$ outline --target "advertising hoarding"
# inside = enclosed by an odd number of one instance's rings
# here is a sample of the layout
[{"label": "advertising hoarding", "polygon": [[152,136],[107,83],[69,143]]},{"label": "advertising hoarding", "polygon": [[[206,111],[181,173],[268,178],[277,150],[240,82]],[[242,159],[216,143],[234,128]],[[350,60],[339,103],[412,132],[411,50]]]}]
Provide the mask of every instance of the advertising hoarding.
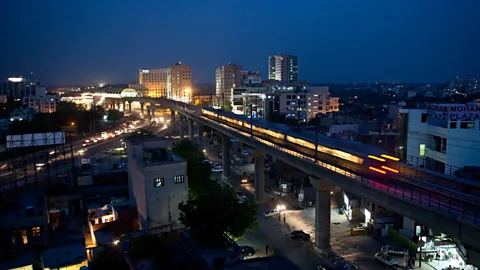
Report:
[{"label": "advertising hoarding", "polygon": [[23,134],[19,135],[6,135],[6,143],[7,149],[19,148],[26,147],[41,146],[56,145],[65,144],[65,136],[64,132],[50,132],[46,133]]}]

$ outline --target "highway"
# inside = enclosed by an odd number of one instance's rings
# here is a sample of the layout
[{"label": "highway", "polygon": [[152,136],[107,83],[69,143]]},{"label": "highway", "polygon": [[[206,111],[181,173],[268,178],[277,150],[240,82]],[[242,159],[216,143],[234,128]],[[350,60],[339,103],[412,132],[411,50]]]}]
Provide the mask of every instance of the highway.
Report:
[{"label": "highway", "polygon": [[[9,171],[7,167],[0,171],[0,191],[11,189],[14,185],[20,187],[38,183],[42,184],[44,180],[48,180],[52,183],[62,181],[71,182],[73,176],[72,171],[72,167],[79,167],[82,161],[88,161],[92,167],[91,171],[94,175],[99,174],[105,174],[118,170],[127,169],[121,164],[126,164],[126,156],[114,154],[106,151],[122,147],[122,140],[132,133],[124,133],[103,139],[97,137],[88,138],[77,141],[69,145],[65,144],[65,149],[58,147],[55,153],[55,148],[39,151],[22,159],[17,159],[15,163],[16,169]],[[137,130],[151,124],[146,121],[138,124]],[[166,128],[163,124],[153,128],[154,133]],[[85,140],[90,140],[90,145],[85,145]],[[98,142],[93,142],[94,138]]]}]

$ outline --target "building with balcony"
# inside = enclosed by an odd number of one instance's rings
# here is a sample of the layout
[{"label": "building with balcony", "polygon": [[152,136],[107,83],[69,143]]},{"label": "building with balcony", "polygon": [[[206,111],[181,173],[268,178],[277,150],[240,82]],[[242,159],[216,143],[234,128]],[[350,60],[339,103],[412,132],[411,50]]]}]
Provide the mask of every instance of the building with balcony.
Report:
[{"label": "building with balcony", "polygon": [[430,104],[421,108],[402,108],[399,112],[399,124],[398,128],[399,134],[397,149],[399,155],[404,161],[446,174],[453,175],[458,173],[470,167],[475,167],[480,166],[480,126],[480,107],[475,104],[470,105],[460,104]]},{"label": "building with balcony", "polygon": [[174,230],[182,227],[179,221],[180,211],[178,208],[179,203],[188,201],[187,161],[175,155],[167,150],[169,142],[163,139],[157,138],[151,139],[131,139],[127,141],[129,196],[130,200],[136,204],[139,221],[144,231],[154,234]]}]

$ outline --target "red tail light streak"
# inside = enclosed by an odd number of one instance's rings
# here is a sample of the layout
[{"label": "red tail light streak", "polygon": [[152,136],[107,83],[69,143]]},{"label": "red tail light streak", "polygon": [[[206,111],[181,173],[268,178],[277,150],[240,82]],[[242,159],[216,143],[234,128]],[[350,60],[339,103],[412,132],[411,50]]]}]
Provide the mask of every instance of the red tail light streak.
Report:
[{"label": "red tail light streak", "polygon": [[373,167],[369,167],[370,170],[383,174],[386,174],[386,172],[377,168]]}]

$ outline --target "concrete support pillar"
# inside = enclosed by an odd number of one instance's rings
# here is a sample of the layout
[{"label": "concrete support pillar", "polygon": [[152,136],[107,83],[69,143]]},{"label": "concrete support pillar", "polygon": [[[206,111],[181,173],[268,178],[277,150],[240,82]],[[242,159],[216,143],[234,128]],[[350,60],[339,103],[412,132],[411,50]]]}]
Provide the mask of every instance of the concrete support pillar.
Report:
[{"label": "concrete support pillar", "polygon": [[147,106],[147,119],[150,120],[151,120],[151,113],[150,106]]},{"label": "concrete support pillar", "polygon": [[203,137],[204,129],[204,125],[202,125],[198,123],[197,122],[198,128],[198,142],[200,149],[204,149],[205,148],[204,141],[204,135]]},{"label": "concrete support pillar", "polygon": [[152,118],[155,118],[155,106],[153,105],[149,106],[151,107],[151,114]]},{"label": "concrete support pillar", "polygon": [[141,102],[140,103],[140,108],[142,116],[144,116],[144,107],[145,103]]},{"label": "concrete support pillar", "polygon": [[126,101],[122,101],[122,109],[125,113],[127,111],[126,108]]},{"label": "concrete support pillar", "polygon": [[257,201],[263,201],[265,198],[265,153],[262,151],[256,149],[254,155],[255,160],[254,161],[254,168],[255,174],[254,178],[255,190],[255,196]]},{"label": "concrete support pillar", "polygon": [[176,127],[176,120],[175,111],[173,110],[171,110],[171,121],[170,121],[172,132],[174,132]]},{"label": "concrete support pillar", "polygon": [[183,116],[179,116],[179,121],[178,125],[179,129],[179,134],[180,140],[184,140],[184,131],[183,120]]},{"label": "concrete support pillar", "polygon": [[330,193],[332,186],[324,180],[320,179],[310,176],[310,181],[316,189],[316,195],[315,218],[315,238],[314,249],[320,253],[324,253],[330,250],[330,239],[331,217],[331,198]]},{"label": "concrete support pillar", "polygon": [[132,111],[132,101],[129,101],[128,104],[128,110],[130,114]]},{"label": "concrete support pillar", "polygon": [[188,118],[187,120],[188,122],[188,131],[189,139],[193,144],[194,142],[194,132],[193,119]]},{"label": "concrete support pillar", "polygon": [[230,176],[230,138],[227,136],[223,134],[221,135],[222,143],[222,160],[223,172],[222,176],[226,179]]}]

